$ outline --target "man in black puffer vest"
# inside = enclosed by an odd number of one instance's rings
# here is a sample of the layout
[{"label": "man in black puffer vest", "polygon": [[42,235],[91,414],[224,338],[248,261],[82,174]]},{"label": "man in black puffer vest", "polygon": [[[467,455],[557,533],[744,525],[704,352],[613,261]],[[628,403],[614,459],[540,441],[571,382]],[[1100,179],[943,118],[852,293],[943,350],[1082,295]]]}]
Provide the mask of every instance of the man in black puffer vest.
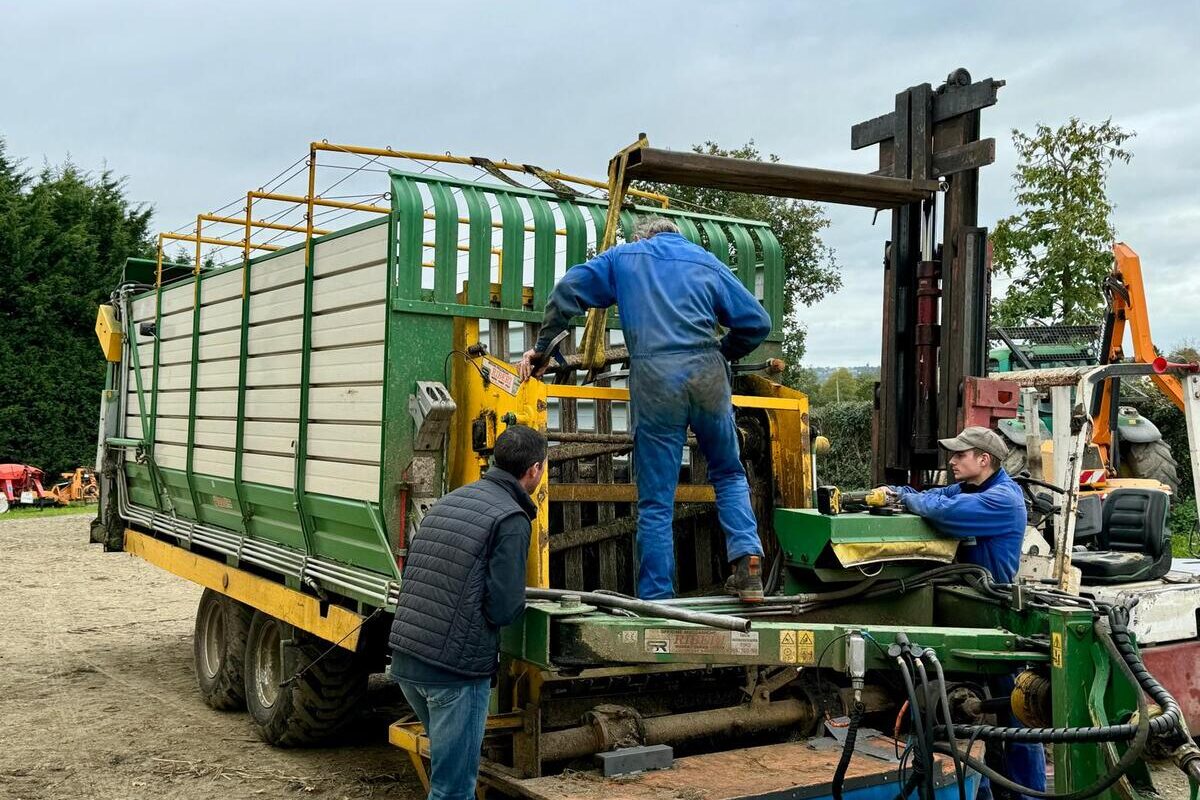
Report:
[{"label": "man in black puffer vest", "polygon": [[499,628],[512,622],[524,608],[526,564],[535,505],[530,495],[540,482],[546,466],[547,448],[545,436],[527,426],[510,426],[495,440],[494,465],[480,480],[449,493],[428,510],[410,544],[389,642],[393,652],[391,673],[424,726],[430,741],[432,767],[429,800],[470,800],[474,797],[492,678],[498,667]]}]

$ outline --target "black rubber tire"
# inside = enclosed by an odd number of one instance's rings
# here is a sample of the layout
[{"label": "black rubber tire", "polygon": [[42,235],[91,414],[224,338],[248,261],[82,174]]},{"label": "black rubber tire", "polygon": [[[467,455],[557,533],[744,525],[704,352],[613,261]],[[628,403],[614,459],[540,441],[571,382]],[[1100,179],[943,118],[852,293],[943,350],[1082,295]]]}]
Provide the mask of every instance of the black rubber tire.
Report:
[{"label": "black rubber tire", "polygon": [[[261,737],[270,744],[282,747],[300,747],[320,744],[337,735],[358,715],[368,684],[369,670],[363,657],[321,640],[257,610],[251,623],[245,651],[245,688],[246,704]],[[302,671],[302,675],[285,685],[279,686]]]},{"label": "black rubber tire", "polygon": [[1143,443],[1125,443],[1122,449],[1123,459],[1121,473],[1128,473],[1130,477],[1156,480],[1170,487],[1172,494],[1178,496],[1180,483],[1178,473],[1178,465],[1171,453],[1168,443],[1161,439],[1156,441]]},{"label": "black rubber tire", "polygon": [[205,589],[197,609],[194,633],[194,668],[201,697],[207,705],[216,710],[240,710],[245,708],[244,660],[247,635],[254,610],[211,589]]}]

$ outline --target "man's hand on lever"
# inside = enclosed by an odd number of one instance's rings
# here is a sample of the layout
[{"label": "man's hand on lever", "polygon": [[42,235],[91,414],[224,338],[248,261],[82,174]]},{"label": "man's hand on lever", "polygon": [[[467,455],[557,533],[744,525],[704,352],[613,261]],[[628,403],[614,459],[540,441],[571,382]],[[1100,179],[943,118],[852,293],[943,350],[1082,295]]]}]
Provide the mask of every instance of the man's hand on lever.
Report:
[{"label": "man's hand on lever", "polygon": [[536,377],[540,378],[545,372],[549,364],[549,358],[534,349],[530,349],[524,353],[521,360],[518,365],[518,371],[521,381],[527,380],[531,377]]}]

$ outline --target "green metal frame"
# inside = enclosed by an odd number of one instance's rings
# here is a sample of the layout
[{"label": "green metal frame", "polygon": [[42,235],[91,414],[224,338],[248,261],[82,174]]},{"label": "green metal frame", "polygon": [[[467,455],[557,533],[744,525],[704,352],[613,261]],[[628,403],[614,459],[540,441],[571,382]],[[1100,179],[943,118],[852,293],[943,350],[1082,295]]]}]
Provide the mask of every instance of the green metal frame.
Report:
[{"label": "green metal frame", "polygon": [[[552,193],[504,185],[485,185],[441,176],[391,171],[393,213],[397,214],[398,235],[391,308],[397,311],[538,323],[555,278],[555,208],[563,220],[567,267],[586,261],[588,238],[585,209],[599,238],[603,238],[607,203],[591,197],[561,197]],[[685,238],[707,247],[721,262],[734,269],[742,283],[754,292],[761,249],[764,278],[762,303],[772,319],[773,329],[768,341],[776,344],[782,340],[783,304],[783,252],[770,228],[763,222],[639,206],[621,211],[620,222],[625,238],[631,238],[638,218],[646,215],[665,216],[676,222]],[[418,186],[428,186],[434,220],[434,291],[422,290],[424,207]],[[452,193],[459,190],[470,230],[466,302],[457,302],[457,235],[460,213]],[[500,212],[503,265],[499,303],[492,304],[490,294],[492,209],[490,199]],[[526,305],[519,283],[523,274],[525,226],[531,222],[534,229],[532,306]],[[529,205],[529,221],[517,202],[518,197]],[[620,322],[613,313],[612,321],[617,328]]]},{"label": "green metal frame", "polygon": [[[404,467],[411,458],[411,425],[406,406],[416,380],[444,380],[443,359],[452,346],[454,317],[537,322],[554,283],[560,225],[565,230],[566,264],[581,263],[587,256],[590,228],[603,235],[607,207],[604,201],[505,186],[492,186],[436,176],[392,172],[392,212],[385,217],[309,240],[306,248],[300,392],[294,486],[290,489],[244,481],[248,356],[252,270],[260,263],[296,251],[303,243],[222,268],[179,277],[153,289],[156,324],[161,328],[163,290],[192,280],[193,304],[192,353],[186,468],[157,470],[155,464],[126,463],[130,499],[139,505],[170,510],[308,555],[328,558],[398,577],[392,549]],[[373,503],[306,492],[314,269],[323,243],[381,223],[388,226],[386,310],[379,496]],[[243,270],[233,479],[195,473],[194,459],[203,282],[233,269]],[[683,235],[695,242],[733,242],[733,251],[717,252],[723,263],[754,264],[738,277],[752,287],[757,269],[765,270],[766,306],[777,326],[770,345],[777,348],[783,300],[770,294],[771,279],[782,285],[782,253],[772,232],[761,222],[642,207],[621,210],[618,223],[629,238],[640,215],[665,215],[676,221]],[[422,288],[426,202],[434,217],[432,289]],[[157,337],[148,423],[150,456],[156,436],[161,344]],[[467,296],[458,297],[460,216],[467,217]],[[502,269],[497,296],[492,297],[493,239],[499,239]],[[532,260],[533,286],[525,286],[525,265]]]},{"label": "green metal frame", "polygon": [[198,266],[194,276],[193,315],[189,393],[189,414],[187,430],[186,475],[187,489],[195,519],[204,521],[194,478],[194,462],[198,366],[199,362],[199,345],[201,318],[202,288],[201,271]]}]

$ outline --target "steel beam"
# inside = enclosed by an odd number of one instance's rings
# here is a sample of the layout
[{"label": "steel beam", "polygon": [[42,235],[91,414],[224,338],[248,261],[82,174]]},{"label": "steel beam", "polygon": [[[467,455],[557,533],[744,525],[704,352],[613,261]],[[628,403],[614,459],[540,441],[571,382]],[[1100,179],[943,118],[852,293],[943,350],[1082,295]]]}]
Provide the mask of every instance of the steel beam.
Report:
[{"label": "steel beam", "polygon": [[737,192],[879,208],[893,208],[925,199],[938,190],[938,182],[928,180],[913,180],[794,166],[790,165],[652,148],[641,148],[630,153],[626,173],[631,179],[728,190]]}]

